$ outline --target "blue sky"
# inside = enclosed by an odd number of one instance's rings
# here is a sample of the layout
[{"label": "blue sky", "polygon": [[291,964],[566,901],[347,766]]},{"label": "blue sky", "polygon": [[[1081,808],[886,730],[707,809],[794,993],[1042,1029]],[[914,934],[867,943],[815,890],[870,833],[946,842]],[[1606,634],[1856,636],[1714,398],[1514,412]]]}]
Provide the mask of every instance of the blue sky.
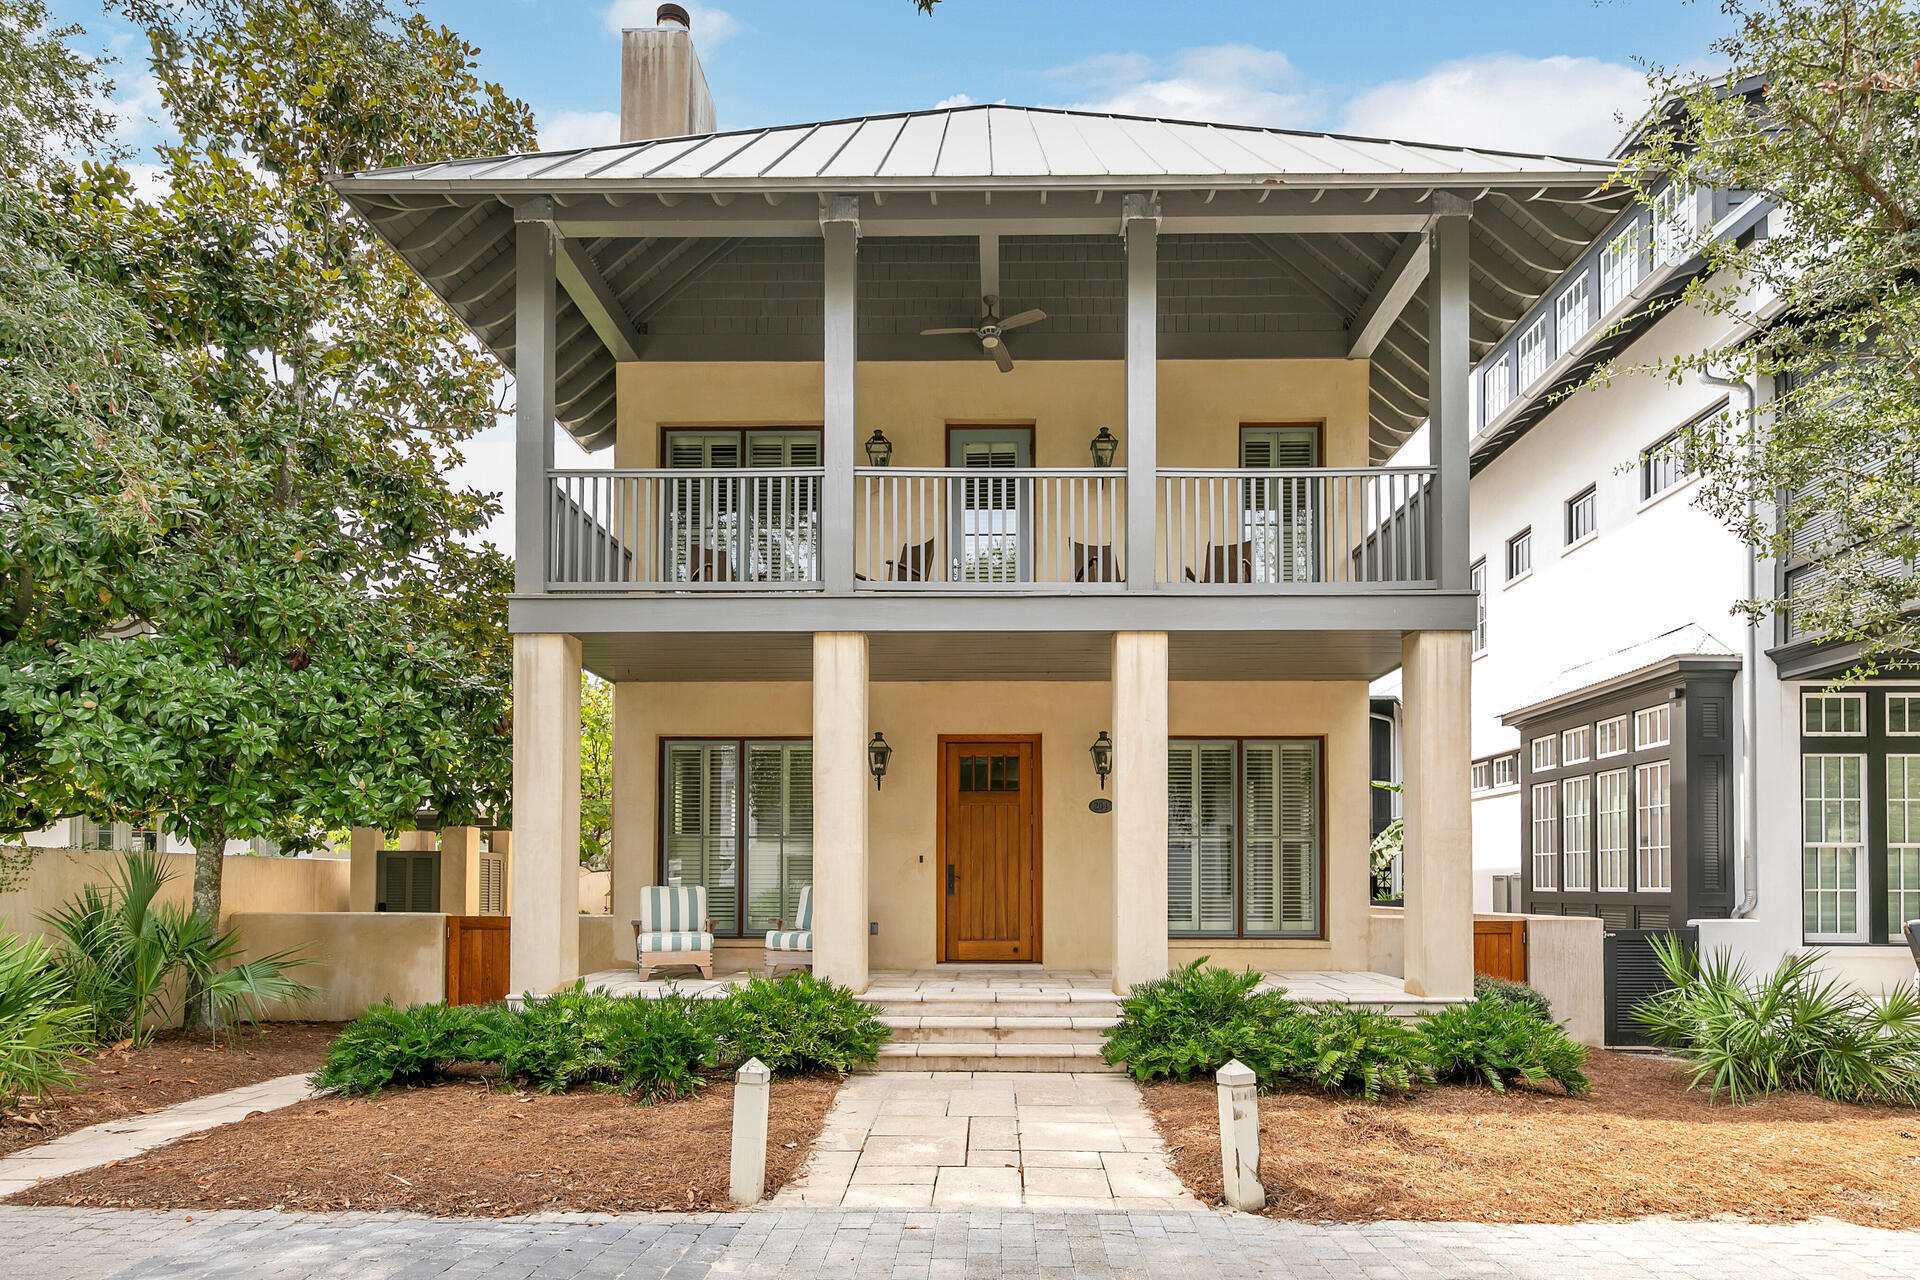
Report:
[{"label": "blue sky", "polygon": [[[1645,99],[1644,61],[1705,67],[1721,21],[1717,4],[1695,0],[1376,0],[1317,6],[1268,0],[1105,0],[943,0],[933,18],[923,17],[908,0],[724,0],[687,6],[723,129],[917,109],[969,101],[1078,107],[1583,155],[1605,155]],[[652,25],[658,0],[426,0],[424,10],[482,48],[482,71],[533,106],[548,148],[616,141],[620,26]],[[159,136],[144,118],[157,107],[130,30],[103,17],[100,0],[51,0],[56,17],[88,27],[87,45],[118,53],[123,140],[137,149]],[[459,480],[504,493],[509,509],[488,533],[498,546],[511,547],[511,432],[504,424],[470,443]],[[562,465],[609,465],[604,452],[590,461],[561,437]]]}]

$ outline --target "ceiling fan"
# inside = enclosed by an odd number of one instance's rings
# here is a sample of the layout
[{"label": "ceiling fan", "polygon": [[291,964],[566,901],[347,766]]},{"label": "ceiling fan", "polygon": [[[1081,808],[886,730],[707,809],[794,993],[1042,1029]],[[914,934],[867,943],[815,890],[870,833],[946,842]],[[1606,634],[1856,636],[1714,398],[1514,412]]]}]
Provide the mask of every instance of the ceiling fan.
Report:
[{"label": "ceiling fan", "polygon": [[984,315],[977,326],[935,328],[923,330],[921,336],[971,334],[979,339],[983,351],[994,359],[1001,372],[1010,372],[1013,367],[1013,361],[1002,335],[1007,331],[1045,320],[1047,313],[1038,309],[1031,309],[1003,319],[996,315],[1000,300],[997,294],[983,295]]}]

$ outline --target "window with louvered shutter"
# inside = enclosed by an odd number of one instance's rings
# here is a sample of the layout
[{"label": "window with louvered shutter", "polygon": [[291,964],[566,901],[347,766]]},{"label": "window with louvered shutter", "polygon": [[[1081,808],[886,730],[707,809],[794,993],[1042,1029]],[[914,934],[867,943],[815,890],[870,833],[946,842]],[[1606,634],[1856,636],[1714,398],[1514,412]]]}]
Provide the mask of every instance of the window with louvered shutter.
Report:
[{"label": "window with louvered shutter", "polygon": [[739,749],[735,742],[718,743],[671,743],[666,750],[666,780],[664,808],[666,883],[673,886],[702,885],[707,889],[707,910],[721,935],[739,935],[738,854],[738,801]]},{"label": "window with louvered shutter", "polygon": [[1178,742],[1169,744],[1169,868],[1168,925],[1172,933],[1233,935],[1235,928],[1235,872],[1236,850],[1235,795],[1236,745],[1231,742]]},{"label": "window with louvered shutter", "polygon": [[[1024,536],[1027,482],[1011,476],[968,474],[957,481],[959,492],[953,496],[953,546],[959,551],[958,580],[973,582],[1015,582],[1030,576]],[[950,436],[950,465],[971,473],[1011,471],[1031,466],[1031,439],[1026,429],[984,428],[953,431]]]},{"label": "window with louvered shutter", "polygon": [[479,860],[480,885],[479,900],[479,912],[484,915],[505,915],[505,857],[497,854],[485,854]]},{"label": "window with louvered shutter", "polygon": [[[1245,482],[1242,500],[1244,538],[1248,542],[1254,582],[1309,581],[1314,578],[1313,495],[1309,477],[1252,477]],[[1318,467],[1318,431],[1312,428],[1262,428],[1242,428],[1240,444],[1240,467],[1250,470],[1281,470]]]},{"label": "window with louvered shutter", "polygon": [[[748,491],[739,505],[752,516],[747,538],[752,559],[751,574],[754,581],[805,582],[818,580],[818,524],[820,505],[820,477],[813,476],[754,475],[741,481]],[[755,473],[822,466],[822,438],[818,430],[760,430],[745,432],[746,463]]]},{"label": "window with louvered shutter", "polygon": [[790,922],[796,917],[800,892],[811,883],[813,852],[812,752],[810,743],[750,743],[747,747],[746,857],[748,890],[747,930],[754,933],[773,929],[775,920]]},{"label": "window with louvered shutter", "polygon": [[1320,860],[1319,745],[1311,741],[1248,742],[1244,749],[1244,931],[1250,935],[1316,935],[1319,930],[1318,868]]}]

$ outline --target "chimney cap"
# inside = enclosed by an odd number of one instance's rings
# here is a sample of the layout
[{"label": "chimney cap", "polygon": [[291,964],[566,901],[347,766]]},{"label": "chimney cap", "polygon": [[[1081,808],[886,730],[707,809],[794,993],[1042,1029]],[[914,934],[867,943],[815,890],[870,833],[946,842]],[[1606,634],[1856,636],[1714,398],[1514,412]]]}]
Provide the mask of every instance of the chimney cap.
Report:
[{"label": "chimney cap", "polygon": [[690,29],[690,15],[684,7],[675,3],[666,3],[659,6],[656,16],[656,26],[663,26],[669,23],[677,24],[684,29]]}]

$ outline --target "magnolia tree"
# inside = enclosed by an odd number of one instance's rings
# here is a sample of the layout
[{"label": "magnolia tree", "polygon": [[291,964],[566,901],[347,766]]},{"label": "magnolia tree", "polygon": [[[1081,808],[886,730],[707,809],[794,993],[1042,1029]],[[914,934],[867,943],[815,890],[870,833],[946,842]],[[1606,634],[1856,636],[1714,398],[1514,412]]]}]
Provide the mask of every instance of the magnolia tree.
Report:
[{"label": "magnolia tree", "polygon": [[[1753,336],[1729,350],[1704,350],[1659,363],[1657,371],[1678,382],[1702,372],[1762,376],[1776,391],[1750,420],[1737,403],[1726,417],[1692,431],[1686,445],[1703,480],[1700,502],[1765,555],[1801,560],[1814,567],[1818,590],[1790,601],[1796,632],[1816,641],[1858,644],[1858,675],[1913,666],[1920,647],[1912,574],[1920,548],[1920,142],[1920,11],[1898,0],[1728,0],[1735,30],[1715,47],[1729,74],[1712,80],[1656,71],[1652,85],[1666,106],[1646,148],[1628,161],[1626,176],[1647,197],[1660,184],[1738,189],[1764,197],[1776,210],[1765,238],[1703,244],[1710,270],[1689,287],[1684,303],[1730,320]],[[1776,606],[1758,599],[1744,606],[1756,615]],[[1776,520],[1773,503],[1788,496]]]},{"label": "magnolia tree", "polygon": [[[474,72],[476,51],[448,30],[374,0],[124,3],[118,7],[151,34],[151,65],[176,142],[162,149],[161,195],[141,197],[111,158],[74,167],[52,158],[6,175],[0,262],[0,620],[0,826],[20,832],[72,813],[156,823],[196,845],[195,910],[219,916],[221,852],[230,836],[310,840],[330,828],[407,825],[422,806],[453,824],[504,811],[510,774],[509,649],[503,626],[510,565],[475,537],[497,509],[493,497],[449,484],[463,442],[498,418],[500,371],[426,288],[355,219],[323,182],[331,172],[531,147],[530,113]],[[63,153],[97,147],[106,133],[84,104],[103,100],[101,73],[46,28],[36,0],[0,0],[7,54],[8,124],[24,104],[66,132]]]}]

